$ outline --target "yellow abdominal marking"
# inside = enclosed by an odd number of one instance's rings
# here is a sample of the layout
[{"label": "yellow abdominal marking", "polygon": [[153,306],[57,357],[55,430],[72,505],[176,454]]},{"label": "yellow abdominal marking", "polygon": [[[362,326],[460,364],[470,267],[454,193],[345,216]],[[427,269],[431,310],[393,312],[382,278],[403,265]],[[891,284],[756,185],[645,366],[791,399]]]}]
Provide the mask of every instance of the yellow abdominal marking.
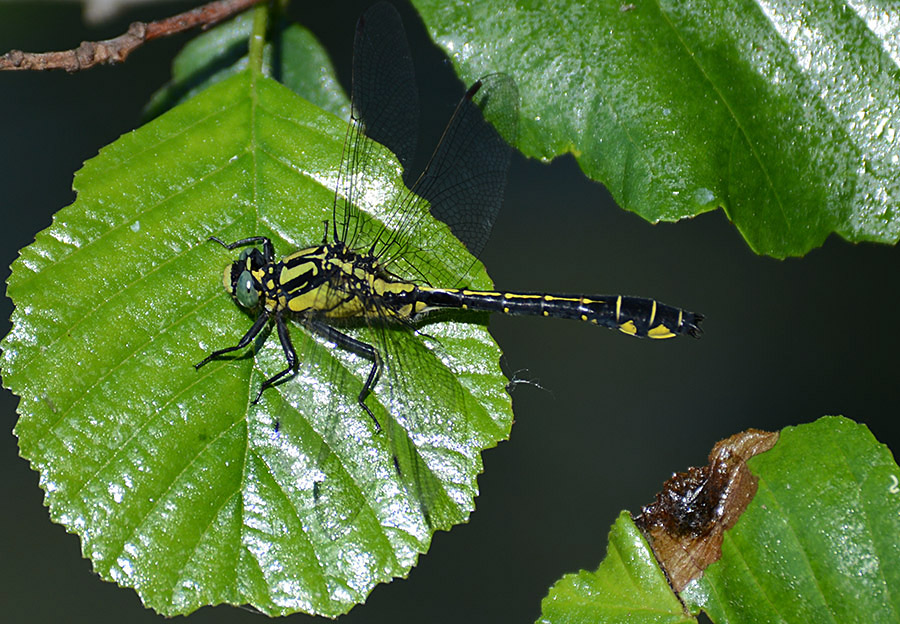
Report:
[{"label": "yellow abdominal marking", "polygon": [[464,295],[469,295],[491,297],[500,297],[503,295],[499,292],[479,291],[463,290],[460,292]]},{"label": "yellow abdominal marking", "polygon": [[674,337],[675,335],[669,328],[662,324],[661,324],[649,330],[647,336],[653,339],[662,339]]},{"label": "yellow abdominal marking", "polygon": [[564,297],[549,295],[539,295],[538,298],[541,298],[548,302],[553,301],[582,301],[582,298],[578,297],[577,298],[569,297]]},{"label": "yellow abdominal marking", "polygon": [[633,335],[637,334],[637,328],[632,320],[628,320],[628,321],[620,325],[619,326],[619,330],[626,334]]},{"label": "yellow abdominal marking", "polygon": [[549,300],[550,298],[542,295],[528,294],[506,293],[504,298],[513,299],[542,299]]}]

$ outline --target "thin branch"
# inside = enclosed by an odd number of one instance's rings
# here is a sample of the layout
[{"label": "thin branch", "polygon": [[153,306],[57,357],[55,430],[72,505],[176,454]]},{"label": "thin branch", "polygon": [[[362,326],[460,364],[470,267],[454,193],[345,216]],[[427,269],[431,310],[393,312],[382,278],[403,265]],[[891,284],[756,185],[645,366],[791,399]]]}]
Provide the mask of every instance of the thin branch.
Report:
[{"label": "thin branch", "polygon": [[0,57],[0,70],[39,70],[62,69],[71,72],[87,69],[99,64],[112,64],[123,62],[131,52],[146,42],[201,26],[204,30],[264,0],[217,0],[186,12],[161,20],[150,22],[133,22],[125,33],[112,39],[92,42],[82,42],[78,48],[57,52],[33,53],[11,50]]}]

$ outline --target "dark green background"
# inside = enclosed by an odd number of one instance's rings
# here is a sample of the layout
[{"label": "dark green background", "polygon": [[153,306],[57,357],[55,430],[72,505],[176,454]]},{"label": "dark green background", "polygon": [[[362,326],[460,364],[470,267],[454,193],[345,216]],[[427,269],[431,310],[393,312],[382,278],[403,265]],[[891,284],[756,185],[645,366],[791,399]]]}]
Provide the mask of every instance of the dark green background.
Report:
[{"label": "dark green background", "polygon": [[[604,188],[583,178],[570,157],[548,166],[518,158],[513,162],[506,202],[483,260],[499,288],[645,295],[707,314],[704,339],[661,342],[640,341],[572,322],[494,317],[490,326],[505,353],[505,370],[542,387],[520,384],[514,390],[516,420],[511,441],[486,454],[477,511],[469,524],[435,536],[432,548],[407,580],[381,587],[341,622],[533,622],[539,615],[540,601],[551,584],[565,572],[595,567],[605,554],[607,530],[621,508],[639,511],[672,472],[702,463],[714,441],[748,427],[775,430],[827,414],[842,414],[867,424],[884,444],[900,448],[897,408],[900,395],[900,295],[897,290],[900,249],[867,245],[853,246],[833,237],[806,258],[781,262],[753,255],[720,211],[681,224],[653,226],[617,208]],[[77,74],[0,73],[0,209],[3,219],[0,261],[4,282],[17,252],[48,224],[54,211],[72,201],[71,176],[97,149],[138,125],[143,104],[167,78],[169,62],[188,35],[141,48],[124,65]],[[98,580],[80,554],[79,540],[49,522],[35,475],[18,456],[13,430],[16,398],[0,391],[3,418],[0,550],[0,618],[5,622],[149,622],[163,619],[143,609],[135,593]],[[96,29],[83,29],[77,4],[0,4],[0,49],[58,50],[121,33],[131,20],[157,18],[191,6],[171,3],[142,9]],[[462,89],[412,11],[400,5],[416,60],[429,130],[420,146],[429,148]],[[343,80],[347,80],[355,19],[371,2],[295,3],[294,17],[312,29],[328,49]],[[194,622],[259,622],[259,616],[229,606],[192,615]],[[7,333],[11,302],[0,301],[0,332]]]}]

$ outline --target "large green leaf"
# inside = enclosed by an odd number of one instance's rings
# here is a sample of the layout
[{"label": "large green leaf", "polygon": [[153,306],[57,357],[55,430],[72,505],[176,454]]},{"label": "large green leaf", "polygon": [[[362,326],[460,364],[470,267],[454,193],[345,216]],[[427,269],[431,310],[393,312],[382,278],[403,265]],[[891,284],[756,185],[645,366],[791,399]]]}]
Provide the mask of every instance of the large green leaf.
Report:
[{"label": "large green leaf", "polygon": [[716,624],[771,622],[900,622],[900,470],[888,449],[877,442],[866,427],[840,417],[825,417],[811,424],[785,428],[773,448],[750,459],[746,464],[759,479],[756,494],[733,528],[725,531],[720,558],[680,593],[684,609],[657,564],[653,553],[626,513],[621,516],[611,532],[609,552],[597,571],[567,575],[556,583],[543,603],[543,622],[572,624],[582,622],[689,622],[702,608]]},{"label": "large green leaf", "polygon": [[794,0],[783,4],[713,2],[624,3],[617,0],[522,2],[499,12],[493,3],[434,0],[414,0],[435,40],[447,51],[465,81],[501,70],[516,77],[523,98],[519,148],[529,155],[546,159],[572,151],[586,174],[607,186],[619,204],[653,222],[691,216],[721,206],[756,252],[778,257],[803,255],[834,231],[849,240],[895,243],[900,235],[900,73],[900,42],[896,35],[897,5],[876,0],[843,4]]},{"label": "large green leaf", "polygon": [[[292,326],[291,335],[302,360],[298,377],[266,391],[259,406],[250,404],[261,381],[284,366],[276,337],[256,342],[257,352],[214,361],[198,371],[191,366],[213,349],[234,344],[252,323],[222,288],[222,272],[236,254],[206,241],[211,234],[230,240],[252,235],[270,235],[281,254],[322,240],[323,222],[329,219],[346,122],[321,111],[268,78],[242,71],[101,150],[76,176],[77,202],[62,210],[13,265],[8,292],[16,307],[2,354],[3,384],[21,397],[17,429],[21,453],[39,473],[52,518],[81,537],[83,551],[102,577],[136,589],[144,602],[165,615],[184,614],[209,603],[251,604],[270,615],[305,611],[335,616],[363,600],[374,585],[407,573],[435,531],[465,520],[473,507],[481,450],[507,437],[511,423],[510,403],[499,367],[499,352],[481,324],[434,321],[422,335],[402,327],[346,329],[362,340],[391,347],[393,373],[382,376],[368,401],[384,430],[379,434],[355,400],[371,363]],[[371,171],[381,199],[389,202],[401,188],[397,162],[384,150]],[[433,249],[434,261],[465,250],[459,246]],[[475,282],[490,285],[482,271]]]}]

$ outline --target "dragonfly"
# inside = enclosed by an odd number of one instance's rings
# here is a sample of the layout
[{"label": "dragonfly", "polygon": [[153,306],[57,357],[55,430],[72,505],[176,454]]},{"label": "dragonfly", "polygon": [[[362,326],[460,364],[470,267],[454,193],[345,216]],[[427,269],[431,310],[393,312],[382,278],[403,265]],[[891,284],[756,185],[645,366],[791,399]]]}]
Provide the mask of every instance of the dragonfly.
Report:
[{"label": "dragonfly", "polygon": [[[414,332],[427,314],[440,309],[571,319],[618,330],[632,336],[661,340],[684,335],[699,338],[702,315],[648,298],[620,295],[557,294],[469,288],[467,280],[489,237],[503,199],[512,149],[517,137],[519,94],[514,80],[506,74],[490,74],[471,85],[457,105],[431,157],[419,175],[411,174],[418,124],[417,94],[411,57],[399,16],[389,4],[372,6],[359,20],[354,45],[351,110],[330,218],[321,241],[280,258],[270,237],[255,234],[229,243],[215,236],[208,239],[230,250],[241,250],[236,260],[224,268],[223,285],[239,305],[256,313],[256,320],[236,344],[211,352],[196,368],[229,353],[246,349],[265,328],[274,325],[284,357],[284,368],[261,382],[253,403],[259,402],[265,390],[295,376],[301,361],[293,345],[287,323],[290,318],[336,347],[359,355],[370,363],[356,401],[378,433],[382,426],[367,400],[384,377],[398,387],[416,370],[403,370],[390,339],[396,330]],[[402,164],[407,191],[376,220],[359,208],[371,182],[365,174],[379,143],[389,148]],[[352,335],[343,326],[354,321],[395,331],[381,331],[375,345]],[[435,264],[428,252],[446,243],[457,246],[461,253]]]}]

